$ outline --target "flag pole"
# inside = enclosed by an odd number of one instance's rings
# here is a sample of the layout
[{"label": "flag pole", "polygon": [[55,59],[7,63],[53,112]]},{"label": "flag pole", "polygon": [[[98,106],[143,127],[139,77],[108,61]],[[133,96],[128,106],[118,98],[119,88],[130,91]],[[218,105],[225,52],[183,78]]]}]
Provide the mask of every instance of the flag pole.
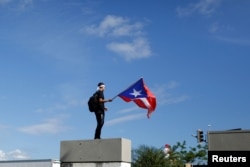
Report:
[{"label": "flag pole", "polygon": [[127,88],[122,91],[112,98],[113,101],[117,96],[118,98],[118,95],[128,89],[136,83],[141,79],[143,79],[143,77],[141,77],[141,78],[137,80],[137,81],[132,84]]}]

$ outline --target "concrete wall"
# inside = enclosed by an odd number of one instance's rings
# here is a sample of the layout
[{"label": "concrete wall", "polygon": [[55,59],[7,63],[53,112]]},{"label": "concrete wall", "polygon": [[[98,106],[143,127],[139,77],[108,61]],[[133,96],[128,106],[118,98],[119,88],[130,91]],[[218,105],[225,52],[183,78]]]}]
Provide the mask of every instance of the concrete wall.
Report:
[{"label": "concrete wall", "polygon": [[46,159],[42,159],[40,160],[16,160],[4,161],[0,161],[0,167],[60,167],[60,162],[56,160]]},{"label": "concrete wall", "polygon": [[250,130],[230,130],[226,131],[212,131],[208,132],[208,150],[211,151],[233,151],[231,150],[238,151],[250,151]]},{"label": "concrete wall", "polygon": [[116,138],[114,139],[108,139],[86,140],[63,141],[61,141],[60,159],[61,163],[61,167],[130,167],[131,161],[131,141],[127,139],[121,138]]}]

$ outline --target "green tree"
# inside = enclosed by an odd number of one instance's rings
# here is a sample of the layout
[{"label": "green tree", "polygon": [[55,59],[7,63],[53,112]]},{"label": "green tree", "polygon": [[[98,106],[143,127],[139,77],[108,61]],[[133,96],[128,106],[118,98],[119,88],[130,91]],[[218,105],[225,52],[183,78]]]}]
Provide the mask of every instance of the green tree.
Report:
[{"label": "green tree", "polygon": [[167,167],[167,162],[165,158],[165,155],[161,149],[158,149],[154,147],[150,147],[145,145],[143,145],[139,147],[139,148],[132,151],[132,167]]},{"label": "green tree", "polygon": [[203,145],[200,144],[195,147],[189,147],[189,149],[187,149],[186,142],[184,141],[181,143],[179,142],[171,147],[171,152],[170,156],[167,160],[169,164],[176,166],[181,165],[188,163],[197,164],[197,165],[206,164],[207,160],[207,144]]},{"label": "green tree", "polygon": [[167,158],[165,157],[165,153],[163,152],[163,148],[159,148],[151,147],[144,145],[141,146],[137,149],[132,150],[132,167],[183,167],[186,163],[199,164],[206,164],[207,160],[207,145],[198,145],[195,147],[189,147],[189,149],[187,149],[186,143],[184,140],[182,143],[178,142],[174,145],[171,148],[170,156]]}]

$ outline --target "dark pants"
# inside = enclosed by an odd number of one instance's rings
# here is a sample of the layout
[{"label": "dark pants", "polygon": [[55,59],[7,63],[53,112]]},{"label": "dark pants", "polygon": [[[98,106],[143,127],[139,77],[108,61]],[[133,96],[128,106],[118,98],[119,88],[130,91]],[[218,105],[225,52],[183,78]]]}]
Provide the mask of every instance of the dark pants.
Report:
[{"label": "dark pants", "polygon": [[95,135],[94,139],[100,139],[101,137],[101,131],[104,124],[104,120],[105,116],[104,111],[97,111],[99,112],[95,112],[96,119],[97,123],[97,126],[95,131]]}]

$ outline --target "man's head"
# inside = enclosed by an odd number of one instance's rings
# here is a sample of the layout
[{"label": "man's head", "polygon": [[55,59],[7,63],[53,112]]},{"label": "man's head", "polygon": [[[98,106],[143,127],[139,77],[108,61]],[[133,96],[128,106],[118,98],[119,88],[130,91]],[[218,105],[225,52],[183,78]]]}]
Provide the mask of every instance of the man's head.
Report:
[{"label": "man's head", "polygon": [[105,87],[104,83],[103,82],[99,82],[98,85],[97,89],[103,91],[104,91]]},{"label": "man's head", "polygon": [[166,149],[167,148],[170,148],[170,145],[169,144],[165,144]]}]

